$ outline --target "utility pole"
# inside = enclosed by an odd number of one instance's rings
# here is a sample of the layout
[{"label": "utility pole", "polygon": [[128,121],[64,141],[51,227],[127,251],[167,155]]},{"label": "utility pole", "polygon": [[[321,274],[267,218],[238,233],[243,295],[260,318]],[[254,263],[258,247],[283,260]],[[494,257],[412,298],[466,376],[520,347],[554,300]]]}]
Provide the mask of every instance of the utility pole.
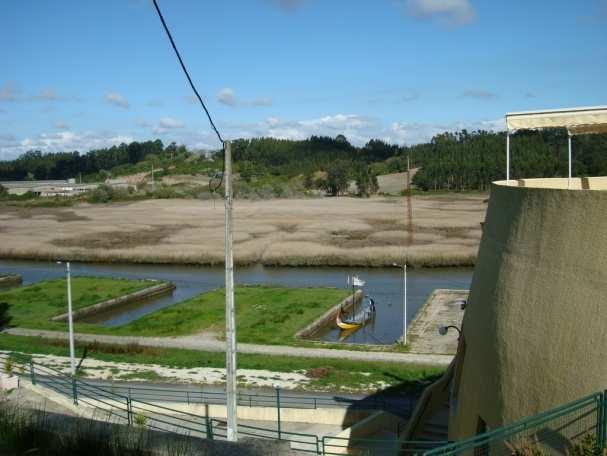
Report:
[{"label": "utility pole", "polygon": [[407,168],[406,191],[407,219],[408,247],[413,244],[413,234],[412,213],[412,202],[411,189],[410,166],[410,158],[408,153],[407,156]]},{"label": "utility pole", "polygon": [[403,345],[407,345],[407,266],[406,261],[403,266],[404,281],[403,304]]},{"label": "utility pole", "polygon": [[[70,360],[71,375],[74,377],[76,373],[75,362],[75,353],[74,340],[73,321],[72,304],[71,283],[71,279],[70,262],[68,261],[64,264],[66,264],[66,278],[67,290],[68,312],[68,326],[69,338]],[[60,264],[63,262],[59,261],[56,263]]]},{"label": "utility pole", "polygon": [[407,264],[406,259],[402,265],[396,263],[392,263],[394,267],[398,267],[403,269],[403,345],[407,345]]},{"label": "utility pole", "polygon": [[226,358],[227,434],[227,441],[237,441],[237,436],[236,369],[236,353],[237,349],[236,338],[234,295],[233,260],[233,251],[232,240],[233,236],[232,219],[232,179],[231,144],[228,140],[224,142],[224,174],[223,178],[225,190],[225,282],[226,304],[226,341],[227,345]]}]

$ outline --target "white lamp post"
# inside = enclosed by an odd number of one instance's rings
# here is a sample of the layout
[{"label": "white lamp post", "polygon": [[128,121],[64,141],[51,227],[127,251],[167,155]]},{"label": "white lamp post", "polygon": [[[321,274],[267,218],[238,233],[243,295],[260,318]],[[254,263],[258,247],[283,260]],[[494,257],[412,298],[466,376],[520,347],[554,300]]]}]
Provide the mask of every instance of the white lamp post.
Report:
[{"label": "white lamp post", "polygon": [[402,266],[393,262],[393,266],[398,267],[403,269],[403,345],[407,345],[407,266],[406,262]]},{"label": "white lamp post", "polygon": [[[75,364],[74,334],[73,329],[72,301],[71,287],[70,261],[65,262],[66,266],[67,297],[68,305],[68,325],[69,337],[70,359],[71,374],[74,377],[76,373]],[[58,260],[57,264],[61,264],[62,262]]]}]

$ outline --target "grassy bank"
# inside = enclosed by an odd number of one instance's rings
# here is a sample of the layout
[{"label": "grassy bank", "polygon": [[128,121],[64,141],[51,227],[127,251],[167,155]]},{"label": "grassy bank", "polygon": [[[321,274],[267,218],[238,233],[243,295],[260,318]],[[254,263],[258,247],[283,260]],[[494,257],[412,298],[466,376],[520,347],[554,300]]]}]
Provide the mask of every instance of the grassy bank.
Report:
[{"label": "grassy bank", "polygon": [[[240,286],[235,289],[238,338],[240,342],[271,344],[288,344],[296,341],[294,337],[296,332],[346,297],[348,292],[344,290],[328,288],[293,288],[266,286]],[[76,321],[75,328],[76,332],[129,336],[171,336],[188,335],[209,331],[222,335],[225,328],[225,293],[223,288],[201,294],[177,304],[164,308],[125,325],[110,328]],[[52,322],[51,318],[66,311],[66,289],[64,280],[52,280],[0,293],[0,302],[8,302],[12,326],[34,329],[63,330],[67,327],[65,322]],[[156,283],[152,281],[78,277],[72,280],[73,308],[78,310],[99,302],[141,289]]]},{"label": "grassy bank", "polygon": [[[68,324],[64,322],[52,322],[51,318],[67,311],[67,292],[65,279],[57,279],[33,284],[0,292],[0,302],[5,302],[9,304],[9,314],[12,326],[28,328],[54,330],[64,330]],[[71,281],[73,310],[78,310],[100,302],[140,290],[158,283],[146,280],[134,280],[94,277],[73,277]]]},{"label": "grassy bank", "polygon": [[[239,286],[235,288],[238,342],[270,344],[284,344],[294,342],[295,332],[313,321],[331,307],[345,298],[348,294],[346,290],[327,288],[291,288],[271,286]],[[147,336],[169,336],[194,334],[204,330],[210,330],[221,334],[225,328],[225,289],[218,289],[195,297],[145,316],[129,324],[113,329],[111,334]]]},{"label": "grassy bank", "polygon": [[[304,372],[313,379],[306,388],[314,390],[340,389],[367,390],[367,385],[380,383],[400,390],[417,391],[422,388],[422,383],[431,380],[443,372],[444,368],[401,363],[352,361],[343,359],[325,359],[246,354],[239,354],[237,366],[241,369],[262,369],[277,372]],[[225,368],[225,357],[224,353],[203,352],[191,350],[142,347],[137,345],[124,346],[100,344],[89,344],[86,355],[90,358],[106,361],[161,365],[173,368],[191,368],[204,367]],[[59,356],[68,356],[67,342],[36,338],[0,334],[0,349],[8,351],[33,354],[47,354]],[[76,343],[76,355],[79,359],[82,356],[85,344]],[[26,361],[28,356],[14,355],[20,361]]]}]

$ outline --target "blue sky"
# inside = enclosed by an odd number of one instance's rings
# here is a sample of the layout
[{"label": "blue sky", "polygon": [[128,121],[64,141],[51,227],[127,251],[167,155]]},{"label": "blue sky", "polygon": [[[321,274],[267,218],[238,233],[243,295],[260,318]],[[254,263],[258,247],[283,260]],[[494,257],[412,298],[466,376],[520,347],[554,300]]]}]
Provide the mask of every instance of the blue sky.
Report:
[{"label": "blue sky", "polygon": [[[374,137],[403,145],[428,140],[434,133],[461,128],[501,129],[505,111],[607,104],[607,0],[545,0],[500,2],[492,0],[226,0],[219,2],[185,0],[158,0],[192,76],[225,138],[268,135],[286,138],[303,138],[313,134],[336,135],[342,133],[359,146]],[[0,158],[11,158],[29,149],[84,151],[125,141],[159,138],[202,149],[218,146],[198,105],[192,102],[192,96],[149,0],[85,0],[27,1],[3,1],[0,39]]]}]

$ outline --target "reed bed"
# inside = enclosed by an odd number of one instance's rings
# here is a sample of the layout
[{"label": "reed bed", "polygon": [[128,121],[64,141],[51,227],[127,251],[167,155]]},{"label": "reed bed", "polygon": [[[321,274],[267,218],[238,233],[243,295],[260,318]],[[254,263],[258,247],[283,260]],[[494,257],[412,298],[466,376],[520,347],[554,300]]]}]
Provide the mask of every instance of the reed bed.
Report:
[{"label": "reed bed", "polygon": [[[336,198],[288,200],[236,201],[234,215],[234,252],[236,265],[257,264],[288,266],[386,266],[407,258],[410,264],[421,267],[465,265],[474,265],[486,206],[483,195],[413,196],[412,201],[412,220],[408,220],[403,198]],[[0,207],[0,224],[3,228],[0,257],[11,258],[52,260],[59,257],[82,261],[147,263],[222,264],[224,255],[223,201],[174,200],[149,200],[136,202],[92,205],[84,204],[68,208],[26,208]]]}]

